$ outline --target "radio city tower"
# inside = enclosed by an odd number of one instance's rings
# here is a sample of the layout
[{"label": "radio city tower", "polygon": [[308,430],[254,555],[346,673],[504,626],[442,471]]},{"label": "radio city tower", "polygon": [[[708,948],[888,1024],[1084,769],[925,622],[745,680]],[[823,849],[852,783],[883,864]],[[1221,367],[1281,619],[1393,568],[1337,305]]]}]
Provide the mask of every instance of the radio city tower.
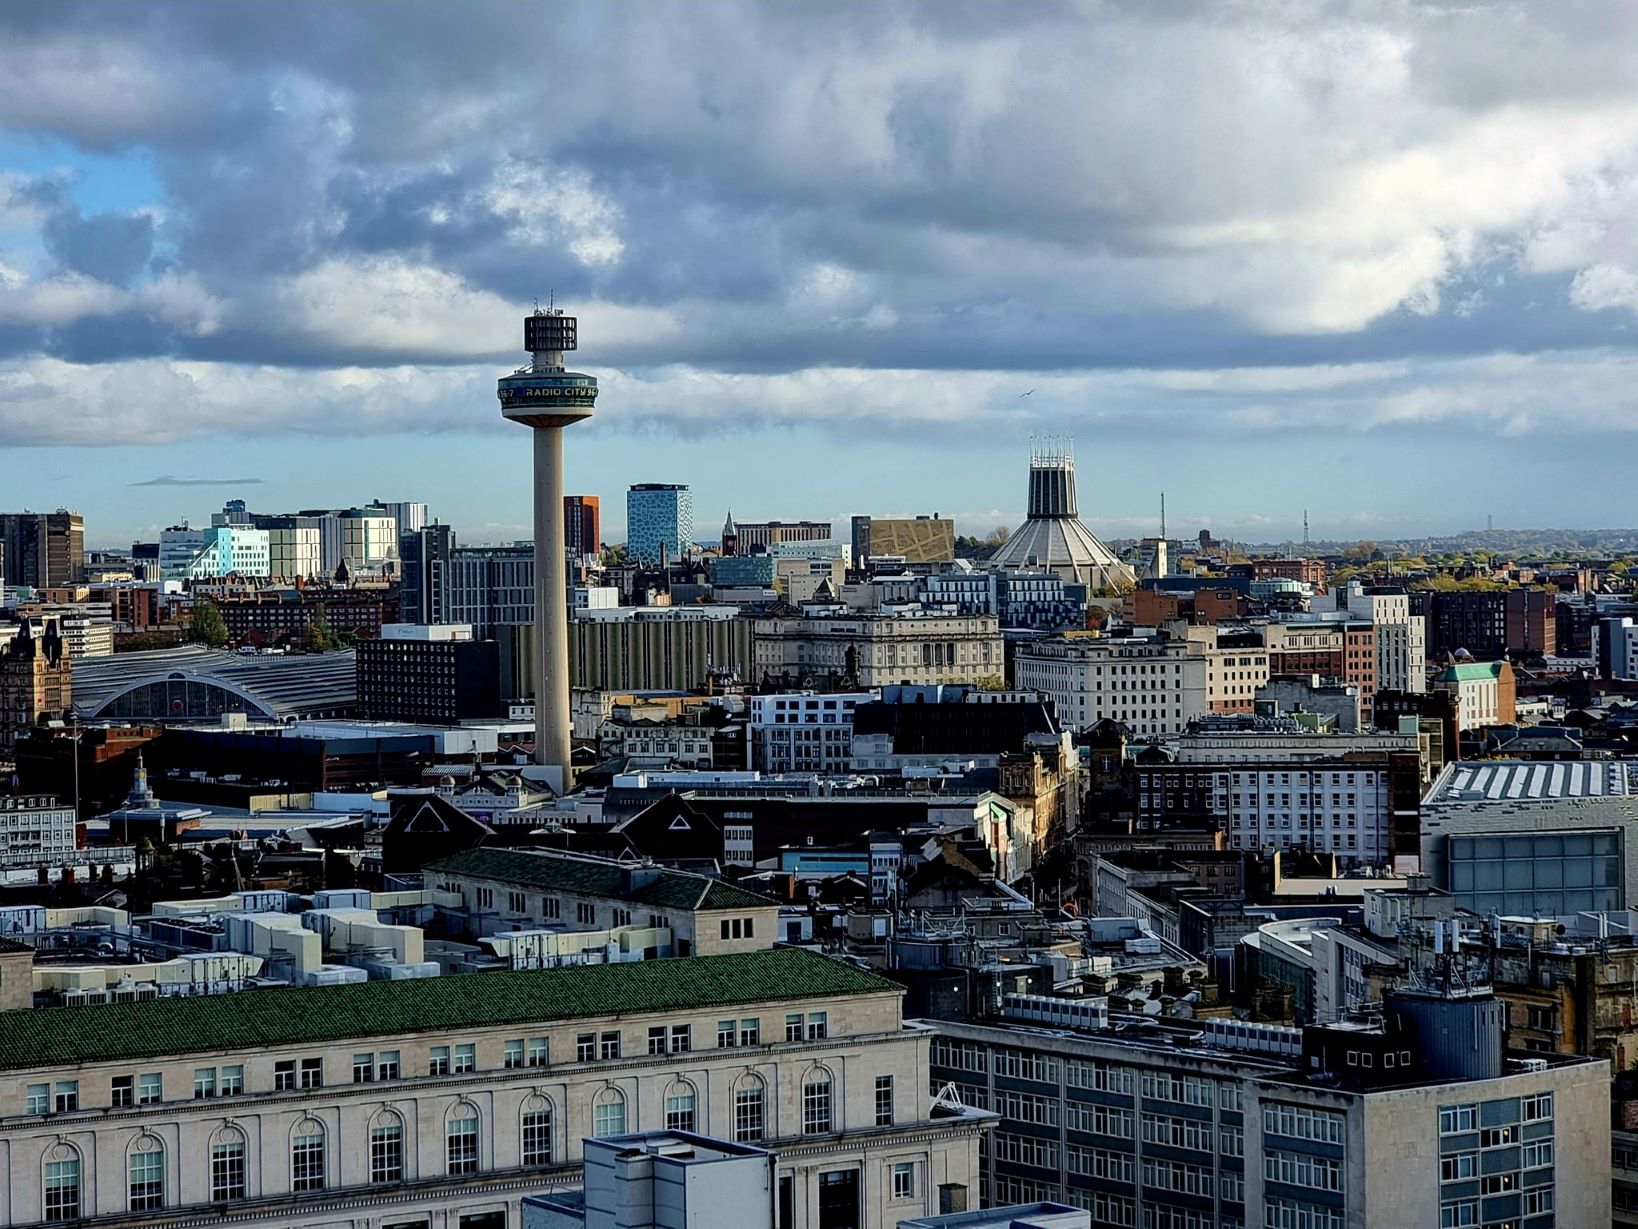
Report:
[{"label": "radio city tower", "polygon": [[563,508],[562,429],[591,416],[598,390],[595,377],[564,370],[563,353],[577,349],[577,319],[558,310],[536,311],[524,319],[524,346],[533,362],[496,382],[503,417],[532,428],[534,455],[534,538],[535,606],[533,669],[536,732],[535,763],[561,768],[561,790],[572,786],[565,526]]}]

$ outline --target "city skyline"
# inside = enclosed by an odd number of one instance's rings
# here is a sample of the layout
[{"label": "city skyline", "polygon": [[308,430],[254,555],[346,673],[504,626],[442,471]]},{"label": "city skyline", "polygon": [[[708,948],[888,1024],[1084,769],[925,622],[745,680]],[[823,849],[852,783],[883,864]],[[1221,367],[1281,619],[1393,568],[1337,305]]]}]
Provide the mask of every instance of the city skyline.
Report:
[{"label": "city skyline", "polygon": [[[1085,521],[1109,538],[1152,533],[1163,488],[1173,523],[1263,542],[1298,539],[1305,506],[1316,538],[1425,536],[1485,524],[1618,527],[1633,415],[1638,252],[1625,221],[1638,186],[1633,13],[1577,4],[1522,10],[1235,11],[880,5],[829,13],[762,6],[560,6],[555,24],[520,42],[507,6],[407,12],[297,5],[223,21],[215,5],[180,3],[6,11],[0,30],[0,443],[10,504],[80,509],[98,546],[144,537],[188,514],[178,487],[294,508],[388,487],[424,498],[471,541],[513,539],[529,524],[527,463],[490,410],[495,369],[523,358],[503,340],[537,295],[577,312],[605,409],[568,447],[567,487],[613,498],[635,481],[687,482],[698,494],[702,524],[726,510],[789,518],[943,511],[973,534],[1022,521],[1027,435],[1073,433],[1080,447]],[[544,54],[603,66],[568,85],[511,71]]]}]

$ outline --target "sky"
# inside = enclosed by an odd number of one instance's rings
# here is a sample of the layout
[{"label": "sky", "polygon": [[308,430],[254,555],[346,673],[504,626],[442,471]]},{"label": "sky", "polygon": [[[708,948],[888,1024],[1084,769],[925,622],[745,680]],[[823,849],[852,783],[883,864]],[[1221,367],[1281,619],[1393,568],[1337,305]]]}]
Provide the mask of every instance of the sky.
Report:
[{"label": "sky", "polygon": [[499,416],[493,381],[521,362],[521,316],[549,296],[581,319],[576,367],[600,378],[598,413],[566,438],[567,487],[603,497],[606,539],[620,540],[629,483],[690,483],[702,538],[721,521],[944,513],[975,534],[1021,521],[1031,435],[1074,436],[1083,519],[1108,538],[1154,533],[1164,490],[1170,531],[1271,542],[1299,537],[1305,509],[1315,538],[1388,538],[1496,527],[1630,527],[1638,418],[1638,7],[1598,3],[890,3],[231,3],[0,5],[0,510],[68,506],[85,513],[88,544],[119,546],[242,497],[259,512],[421,498],[468,543],[526,536],[531,485],[526,440]]}]

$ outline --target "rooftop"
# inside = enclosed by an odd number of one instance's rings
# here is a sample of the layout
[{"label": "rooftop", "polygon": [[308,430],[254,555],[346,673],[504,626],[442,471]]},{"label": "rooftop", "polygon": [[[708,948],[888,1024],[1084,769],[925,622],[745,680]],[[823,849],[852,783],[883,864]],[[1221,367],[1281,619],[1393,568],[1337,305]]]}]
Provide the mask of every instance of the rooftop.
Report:
[{"label": "rooftop", "polygon": [[259,991],[245,994],[170,998],[93,1007],[41,1008],[0,1013],[0,1071],[341,1041],[353,1038],[444,1032],[448,1030],[686,1010],[802,998],[903,992],[896,983],[803,949],[789,949],[511,972]]},{"label": "rooftop", "polygon": [[1618,761],[1563,761],[1559,762],[1498,760],[1494,761],[1459,761],[1446,767],[1427,794],[1424,803],[1467,804],[1490,802],[1542,802],[1622,796],[1634,793],[1627,763]]},{"label": "rooftop", "polygon": [[425,873],[468,876],[545,890],[623,900],[644,906],[698,910],[777,907],[775,900],[702,875],[658,867],[633,866],[609,860],[553,853],[497,848],[478,848],[433,862],[424,868]]},{"label": "rooftop", "polygon": [[[71,662],[74,708],[84,717],[97,717],[114,706],[106,715],[165,719],[172,710],[118,712],[115,700],[151,685],[181,682],[213,685],[237,695],[251,715],[279,719],[352,708],[357,700],[353,651],[317,654],[243,655],[191,645],[174,648],[76,659]],[[140,707],[158,702],[148,697],[135,697]]]}]

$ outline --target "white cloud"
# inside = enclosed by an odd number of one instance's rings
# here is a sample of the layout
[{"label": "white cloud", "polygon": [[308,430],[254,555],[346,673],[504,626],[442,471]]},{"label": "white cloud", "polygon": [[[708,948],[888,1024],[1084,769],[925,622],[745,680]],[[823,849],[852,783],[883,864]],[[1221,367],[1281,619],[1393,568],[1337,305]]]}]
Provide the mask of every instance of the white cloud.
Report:
[{"label": "white cloud", "polygon": [[1623,266],[1602,263],[1585,268],[1577,273],[1571,284],[1570,296],[1573,303],[1584,310],[1595,311],[1621,307],[1638,310],[1638,274]]},{"label": "white cloud", "polygon": [[549,168],[508,157],[497,166],[481,197],[484,206],[511,221],[511,238],[534,247],[563,243],[584,266],[612,265],[619,261],[626,247],[619,234],[621,210],[610,198],[598,192],[586,172],[570,168]]}]

